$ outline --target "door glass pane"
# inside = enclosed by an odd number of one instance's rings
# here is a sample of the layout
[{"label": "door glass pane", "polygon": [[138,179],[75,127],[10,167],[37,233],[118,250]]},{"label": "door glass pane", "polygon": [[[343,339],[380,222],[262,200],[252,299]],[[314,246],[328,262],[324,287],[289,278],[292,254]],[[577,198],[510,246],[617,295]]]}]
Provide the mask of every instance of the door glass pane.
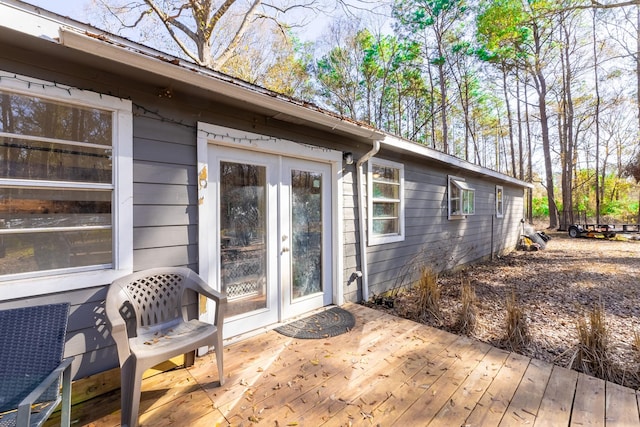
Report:
[{"label": "door glass pane", "polygon": [[292,170],[291,182],[292,190],[291,222],[292,234],[291,244],[292,280],[292,293],[294,299],[322,291],[322,190],[322,173]]},{"label": "door glass pane", "polygon": [[225,162],[220,163],[220,221],[221,271],[222,289],[228,296],[227,316],[233,316],[267,307],[266,234],[266,168],[262,166]]}]

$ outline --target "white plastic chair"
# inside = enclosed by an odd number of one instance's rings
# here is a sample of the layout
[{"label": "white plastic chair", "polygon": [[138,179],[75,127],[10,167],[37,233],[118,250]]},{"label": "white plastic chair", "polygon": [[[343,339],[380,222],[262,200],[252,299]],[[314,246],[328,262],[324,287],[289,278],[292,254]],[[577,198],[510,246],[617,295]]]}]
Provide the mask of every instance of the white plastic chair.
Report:
[{"label": "white plastic chair", "polygon": [[[121,401],[122,409],[121,422],[122,426],[137,427],[142,377],[145,370],[176,356],[194,351],[201,347],[207,346],[215,348],[220,385],[224,384],[222,331],[224,315],[227,300],[226,296],[210,287],[203,279],[190,269],[182,267],[167,267],[146,270],[128,275],[113,282],[109,288],[106,301],[106,312],[112,336],[116,343],[121,370]],[[185,295],[188,288],[215,301],[215,323],[211,324],[187,317]]]}]

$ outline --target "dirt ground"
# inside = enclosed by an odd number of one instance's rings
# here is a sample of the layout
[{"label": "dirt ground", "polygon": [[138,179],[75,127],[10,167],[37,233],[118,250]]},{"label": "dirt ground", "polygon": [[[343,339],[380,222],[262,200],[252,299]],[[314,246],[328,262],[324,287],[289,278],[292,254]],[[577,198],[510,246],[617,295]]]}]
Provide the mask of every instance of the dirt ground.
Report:
[{"label": "dirt ground", "polygon": [[512,350],[505,341],[506,327],[506,301],[514,292],[519,306],[524,314],[530,337],[529,345],[516,351],[522,354],[567,367],[571,365],[576,352],[578,341],[578,321],[585,318],[589,324],[589,314],[594,306],[601,303],[605,313],[608,359],[615,376],[608,379],[636,389],[640,388],[640,350],[633,342],[640,340],[640,316],[640,241],[618,237],[614,240],[586,238],[569,238],[566,232],[544,231],[553,238],[546,243],[546,248],[537,252],[515,251],[504,257],[468,267],[461,272],[438,278],[441,316],[439,321],[429,314],[425,314],[416,306],[417,296],[415,290],[401,292],[394,296],[393,308],[372,304],[376,308],[453,332],[461,305],[461,283],[468,279],[476,293],[476,327],[470,335],[495,346]]}]

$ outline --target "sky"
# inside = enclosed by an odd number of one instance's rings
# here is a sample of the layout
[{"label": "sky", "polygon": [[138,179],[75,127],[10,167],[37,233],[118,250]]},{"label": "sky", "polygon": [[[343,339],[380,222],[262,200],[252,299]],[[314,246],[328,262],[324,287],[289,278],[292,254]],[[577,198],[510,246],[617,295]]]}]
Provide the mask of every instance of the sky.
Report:
[{"label": "sky", "polygon": [[85,22],[87,21],[85,12],[85,8],[91,4],[91,0],[23,0],[25,2],[59,14],[73,18],[79,21]]},{"label": "sky", "polygon": [[[86,10],[92,7],[92,0],[21,0],[27,3],[31,4],[61,15],[69,17],[84,23],[90,23],[87,15]],[[317,16],[314,23],[307,28],[298,36],[305,40],[312,40],[318,37],[327,24],[326,20],[321,16]],[[353,0],[352,3],[357,5],[361,9],[363,4],[371,3],[371,0]],[[390,26],[386,26],[384,31],[390,30]]]}]

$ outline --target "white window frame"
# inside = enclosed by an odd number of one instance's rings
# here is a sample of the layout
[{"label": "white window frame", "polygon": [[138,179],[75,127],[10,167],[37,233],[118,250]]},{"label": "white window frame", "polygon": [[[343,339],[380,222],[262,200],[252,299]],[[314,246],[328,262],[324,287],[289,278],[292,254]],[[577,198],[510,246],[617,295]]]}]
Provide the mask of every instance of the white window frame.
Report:
[{"label": "white window frame", "polygon": [[[133,118],[131,101],[93,92],[78,89],[57,83],[37,79],[0,70],[0,89],[22,95],[31,96],[74,105],[111,111],[113,119],[113,132],[112,151],[113,155],[112,182],[108,187],[112,190],[113,261],[111,265],[89,267],[82,269],[56,270],[55,275],[50,272],[32,272],[0,276],[0,301],[75,290],[109,284],[117,278],[133,271]],[[0,178],[0,185],[25,185],[24,180]]]},{"label": "white window frame", "polygon": [[[370,246],[397,242],[405,240],[405,208],[404,185],[404,164],[377,158],[373,158],[368,161],[367,187],[368,211],[368,243]],[[398,170],[399,184],[399,199],[376,199],[373,195],[373,187],[374,179],[372,170],[374,164],[377,165],[394,168]],[[398,203],[398,233],[380,235],[373,232],[373,206],[376,201],[388,203],[391,202]]]},{"label": "white window frame", "polygon": [[[448,204],[448,220],[463,219],[471,215],[475,215],[475,188],[470,187],[464,178],[453,176],[448,176],[447,194]],[[471,211],[465,211],[463,206],[465,198],[464,193],[473,193],[473,205]],[[454,200],[460,200],[461,211],[453,210],[453,204]],[[453,196],[452,186],[454,186],[460,191],[460,197],[454,199]]]},{"label": "white window frame", "polygon": [[504,216],[504,191],[503,186],[497,185],[496,186],[495,197],[496,201],[495,205],[496,217],[499,218],[503,218]]}]

